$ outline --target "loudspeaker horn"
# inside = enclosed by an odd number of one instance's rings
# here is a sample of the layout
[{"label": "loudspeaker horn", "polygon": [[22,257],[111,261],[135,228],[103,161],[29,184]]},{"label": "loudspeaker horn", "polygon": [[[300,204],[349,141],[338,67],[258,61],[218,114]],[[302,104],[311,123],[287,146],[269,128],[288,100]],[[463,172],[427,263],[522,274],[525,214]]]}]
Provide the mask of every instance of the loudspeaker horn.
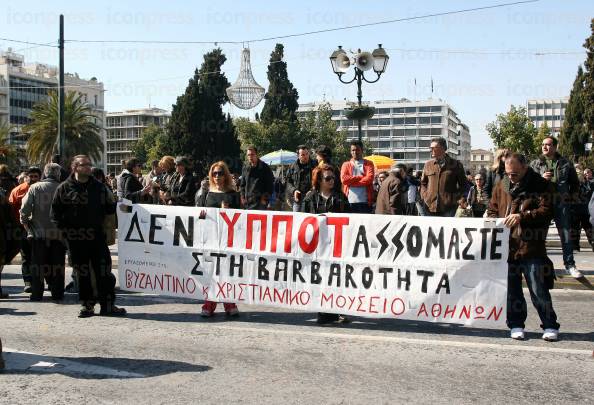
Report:
[{"label": "loudspeaker horn", "polygon": [[360,70],[365,71],[369,70],[373,67],[374,59],[371,53],[369,52],[362,52],[356,55],[356,65]]}]

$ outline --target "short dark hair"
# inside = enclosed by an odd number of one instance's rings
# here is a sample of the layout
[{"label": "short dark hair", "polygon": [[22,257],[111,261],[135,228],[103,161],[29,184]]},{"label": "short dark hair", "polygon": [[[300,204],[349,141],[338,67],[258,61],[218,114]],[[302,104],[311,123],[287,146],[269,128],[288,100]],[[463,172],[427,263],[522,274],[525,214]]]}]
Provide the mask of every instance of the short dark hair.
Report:
[{"label": "short dark hair", "polygon": [[40,168],[35,166],[32,166],[27,169],[26,174],[29,175],[35,173],[37,173],[40,177],[42,174],[42,172]]},{"label": "short dark hair", "polygon": [[515,152],[507,155],[505,159],[506,161],[514,159],[516,160],[523,165],[527,165],[527,159],[524,154],[519,153]]},{"label": "short dark hair", "polygon": [[131,173],[136,166],[141,166],[142,164],[139,159],[135,158],[130,158],[132,159],[127,160],[125,164],[125,168]]},{"label": "short dark hair", "polygon": [[297,151],[302,150],[309,150],[309,147],[308,149],[307,145],[302,144],[296,147],[298,148],[296,149]]},{"label": "short dark hair", "polygon": [[327,162],[331,160],[332,156],[332,152],[330,148],[328,146],[324,145],[320,145],[315,151],[315,153],[321,156],[322,156],[323,160]]},{"label": "short dark hair", "polygon": [[251,144],[249,145],[247,145],[246,150],[247,151],[251,150],[255,152],[256,153],[258,153],[258,151],[255,145]]},{"label": "short dark hair", "polygon": [[350,146],[355,146],[361,148],[362,150],[364,149],[363,144],[360,140],[353,140],[350,142]]},{"label": "short dark hair", "polygon": [[546,136],[543,140],[548,139],[552,140],[553,146],[557,147],[558,145],[558,139],[555,137],[551,135]]},{"label": "short dark hair", "polygon": [[435,142],[442,146],[444,150],[448,150],[446,149],[448,148],[446,139],[442,137],[435,137],[430,140],[431,143]]},{"label": "short dark hair", "polygon": [[153,169],[158,167],[159,165],[159,160],[156,159],[151,161],[151,168]]}]

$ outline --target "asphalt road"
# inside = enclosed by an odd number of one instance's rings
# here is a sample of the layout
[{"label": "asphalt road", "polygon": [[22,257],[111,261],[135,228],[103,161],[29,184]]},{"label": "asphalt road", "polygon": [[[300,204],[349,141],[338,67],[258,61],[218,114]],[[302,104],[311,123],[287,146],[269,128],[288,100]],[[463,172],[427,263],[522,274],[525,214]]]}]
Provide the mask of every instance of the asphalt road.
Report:
[{"label": "asphalt road", "polygon": [[117,297],[130,313],[126,319],[98,317],[78,320],[76,295],[68,295],[66,303],[61,306],[50,302],[31,303],[23,293],[19,266],[8,266],[3,275],[3,284],[13,296],[0,302],[0,336],[5,347],[7,368],[0,376],[0,404],[125,403],[243,403],[273,404],[282,403],[537,403],[594,403],[594,291],[554,290],[553,299],[562,327],[561,341],[556,343],[542,342],[537,316],[530,306],[527,341],[519,342],[508,339],[508,330],[492,330],[394,320],[371,320],[356,317],[351,324],[323,327],[315,324],[315,314],[248,306],[240,307],[241,317],[232,321],[221,314],[206,320],[199,317],[199,305],[194,301],[123,293]]}]

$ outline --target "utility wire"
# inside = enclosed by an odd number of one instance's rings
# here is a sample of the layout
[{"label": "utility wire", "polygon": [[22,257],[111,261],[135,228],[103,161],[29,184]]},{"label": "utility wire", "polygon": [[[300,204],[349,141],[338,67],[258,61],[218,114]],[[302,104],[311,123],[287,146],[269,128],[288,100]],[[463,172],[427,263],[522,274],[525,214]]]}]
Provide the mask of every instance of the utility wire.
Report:
[{"label": "utility wire", "polygon": [[65,40],[66,42],[75,43],[130,43],[153,44],[225,44],[245,44],[305,36],[331,32],[341,31],[367,27],[429,18],[441,16],[445,16],[492,9],[524,4],[539,2],[541,0],[524,0],[479,7],[428,14],[382,21],[353,25],[299,33],[237,41],[170,41],[148,40],[93,40],[75,39]]},{"label": "utility wire", "polygon": [[12,39],[6,38],[0,38],[0,41],[4,41],[17,43],[29,45],[43,46],[48,47],[52,47],[56,48],[59,46],[55,45],[50,45],[55,42],[45,43],[41,43],[26,41]]},{"label": "utility wire", "polygon": [[465,54],[503,55],[510,55],[508,54],[523,55],[543,56],[552,55],[583,55],[586,51],[549,51],[527,50],[514,49],[506,50],[489,50],[471,49],[467,50],[463,49],[416,49],[394,48],[384,48],[387,50],[401,52],[415,52],[438,53]]}]

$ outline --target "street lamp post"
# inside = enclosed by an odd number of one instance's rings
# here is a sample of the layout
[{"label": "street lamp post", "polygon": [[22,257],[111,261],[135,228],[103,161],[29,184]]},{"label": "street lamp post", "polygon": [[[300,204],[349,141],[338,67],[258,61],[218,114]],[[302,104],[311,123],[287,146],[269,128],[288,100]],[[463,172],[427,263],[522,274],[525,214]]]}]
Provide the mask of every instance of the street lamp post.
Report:
[{"label": "street lamp post", "polygon": [[[373,83],[377,82],[385,71],[389,57],[383,48],[381,44],[372,53],[362,52],[359,48],[357,53],[349,57],[340,45],[331,55],[330,59],[333,71],[338,77],[339,81],[345,84],[349,84],[357,81],[357,98],[358,102],[357,107],[359,114],[357,114],[358,128],[358,140],[362,141],[362,120],[365,118],[370,118],[372,113],[364,118],[362,102],[362,82]],[[343,75],[347,72],[351,65],[354,65],[354,75],[352,79],[348,80],[343,80]],[[365,72],[372,69],[376,74],[376,78],[372,80],[365,78]]]}]

